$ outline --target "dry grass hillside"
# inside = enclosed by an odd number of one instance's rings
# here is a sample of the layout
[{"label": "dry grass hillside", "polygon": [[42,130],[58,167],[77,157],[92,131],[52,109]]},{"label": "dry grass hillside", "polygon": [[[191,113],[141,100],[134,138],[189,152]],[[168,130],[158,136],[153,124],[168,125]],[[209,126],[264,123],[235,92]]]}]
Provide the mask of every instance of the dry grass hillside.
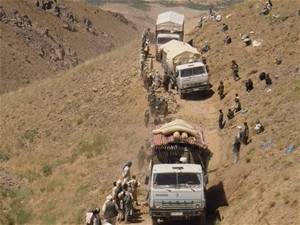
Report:
[{"label": "dry grass hillside", "polygon": [[101,10],[96,6],[79,2],[59,0],[55,1],[48,0],[44,1],[30,0],[25,1],[11,0],[5,0],[0,2],[1,10],[0,22],[1,36],[1,51],[6,53],[1,55],[1,61],[0,92],[3,93],[23,87],[37,80],[41,80],[61,71],[71,68],[87,60],[108,52],[125,44],[139,33],[135,25],[120,14],[115,14]]},{"label": "dry grass hillside", "polygon": [[[223,18],[222,23],[210,20],[200,29],[195,27],[187,38],[193,38],[194,45],[201,48],[207,39],[212,49],[204,54],[208,62],[214,94],[207,99],[196,99],[181,100],[175,97],[181,109],[175,114],[170,114],[171,118],[180,117],[199,124],[203,127],[209,145],[214,154],[210,170],[210,187],[223,183],[228,205],[223,207],[217,204],[209,214],[207,224],[272,224],[298,224],[300,220],[299,215],[299,93],[300,88],[299,75],[299,21],[297,0],[292,0],[287,3],[279,0],[273,0],[273,8],[270,15],[262,16],[258,14],[265,1],[250,0],[221,11]],[[83,224],[85,211],[95,206],[101,206],[112,186],[112,182],[120,178],[121,167],[126,160],[131,159],[134,165],[138,163],[137,153],[140,147],[150,135],[151,129],[143,127],[143,112],[147,105],[138,66],[140,40],[136,40],[136,36],[125,32],[133,41],[108,53],[89,60],[64,72],[53,74],[47,70],[50,76],[37,82],[30,83],[16,90],[1,94],[0,121],[1,144],[0,149],[0,224]],[[232,164],[231,143],[237,131],[234,125],[241,125],[244,121],[248,122],[251,131],[250,136],[252,141],[246,146],[242,145],[240,162]],[[248,107],[248,112],[237,114],[231,125],[228,121],[221,132],[217,127],[218,109],[222,108],[224,112],[233,105],[235,93],[239,93],[242,107]],[[230,63],[234,58],[240,66],[240,80],[234,83],[230,69]],[[240,33],[248,33],[252,40],[258,40],[262,43],[259,47],[245,46],[240,37]],[[267,89],[263,81],[259,81],[258,74],[262,71],[269,73],[274,83]],[[219,30],[223,21],[230,27],[227,32],[232,38],[232,43],[226,46],[222,41],[227,34]],[[215,92],[220,80],[224,80],[226,97],[221,102]],[[260,120],[265,127],[265,132],[257,135],[253,129],[256,119]],[[245,92],[244,81],[250,78],[254,81],[254,89],[249,93]],[[149,224],[149,217],[146,213],[146,207],[142,207],[143,216],[136,222],[145,225]],[[133,171],[141,181],[147,168],[146,164],[142,170],[133,165]],[[273,63],[275,56],[282,60],[280,66]],[[293,146],[294,150],[289,153],[285,152],[288,146]],[[2,32],[1,46],[7,45]],[[272,141],[270,146],[260,147],[267,141]],[[95,57],[96,53],[91,51],[89,58]],[[88,43],[81,43],[82,51]],[[6,26],[0,20],[1,30]],[[7,48],[7,55],[11,54],[11,49]],[[219,213],[220,218],[212,216]],[[76,9],[71,8],[75,16]],[[12,41],[19,40],[13,36]],[[1,74],[5,70],[1,66]],[[231,14],[229,18],[224,17]]]}]

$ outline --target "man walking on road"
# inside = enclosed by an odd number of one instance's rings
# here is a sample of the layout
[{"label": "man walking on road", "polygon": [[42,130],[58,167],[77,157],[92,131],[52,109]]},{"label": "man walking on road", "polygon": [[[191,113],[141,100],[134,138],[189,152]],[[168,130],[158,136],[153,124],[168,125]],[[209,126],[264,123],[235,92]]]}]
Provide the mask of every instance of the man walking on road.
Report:
[{"label": "man walking on road", "polygon": [[144,123],[145,127],[148,127],[150,116],[150,114],[149,109],[146,109],[144,113]]},{"label": "man walking on road", "polygon": [[223,122],[223,113],[221,108],[219,111],[219,116],[218,120],[219,128],[222,129],[223,129],[223,125],[224,127]]}]

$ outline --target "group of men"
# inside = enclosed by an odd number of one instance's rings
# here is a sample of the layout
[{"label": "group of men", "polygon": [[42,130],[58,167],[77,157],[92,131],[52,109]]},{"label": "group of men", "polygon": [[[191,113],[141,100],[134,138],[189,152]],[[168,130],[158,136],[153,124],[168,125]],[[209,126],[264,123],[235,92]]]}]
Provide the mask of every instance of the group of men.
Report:
[{"label": "group of men", "polygon": [[[235,164],[238,161],[241,144],[248,145],[249,135],[249,128],[247,122],[244,122],[244,128],[238,126],[239,132],[234,138],[232,145],[233,145],[233,156],[234,154],[233,160]],[[228,121],[232,120],[235,116],[235,114],[242,110],[241,102],[237,93],[234,100],[234,106],[228,109],[227,116]],[[234,82],[240,79],[238,72],[239,67],[235,60],[232,60],[232,64],[231,66]],[[270,76],[264,72],[259,74],[259,79],[265,81],[266,87],[270,86],[272,83]],[[217,91],[219,96],[219,100],[223,100],[225,96],[224,89],[224,85],[223,81],[220,81]],[[224,117],[222,109],[219,109],[218,123],[219,129],[223,129],[225,125]],[[246,92],[248,93],[254,89],[253,81],[249,78],[245,83]],[[264,126],[257,119],[254,129],[256,132],[258,134],[264,131]]]},{"label": "group of men", "polygon": [[[122,172],[122,181],[121,179],[113,183],[112,194],[108,195],[102,207],[103,221],[105,225],[116,225],[117,221],[123,221],[127,224],[131,223],[134,213],[134,204],[138,207],[137,193],[137,189],[140,185],[140,182],[137,180],[135,175],[131,176],[130,169],[132,165],[132,161],[127,161],[123,167]],[[87,213],[86,220],[87,225],[101,225],[100,208],[96,208]]]}]

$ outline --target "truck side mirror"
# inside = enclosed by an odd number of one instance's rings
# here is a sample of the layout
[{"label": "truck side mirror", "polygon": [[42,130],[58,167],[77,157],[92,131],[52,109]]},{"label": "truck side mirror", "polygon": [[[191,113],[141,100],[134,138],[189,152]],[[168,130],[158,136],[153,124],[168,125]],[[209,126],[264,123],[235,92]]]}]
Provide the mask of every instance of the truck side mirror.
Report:
[{"label": "truck side mirror", "polygon": [[147,186],[149,182],[149,176],[147,174],[144,179],[144,182]]}]

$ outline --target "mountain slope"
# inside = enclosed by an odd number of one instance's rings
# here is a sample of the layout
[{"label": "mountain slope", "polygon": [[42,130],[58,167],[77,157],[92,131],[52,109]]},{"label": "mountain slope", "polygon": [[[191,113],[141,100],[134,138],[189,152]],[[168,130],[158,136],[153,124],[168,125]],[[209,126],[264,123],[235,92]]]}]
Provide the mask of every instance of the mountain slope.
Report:
[{"label": "mountain slope", "polygon": [[108,52],[125,44],[133,37],[139,33],[134,24],[119,14],[111,13],[104,11],[93,5],[81,2],[63,1],[20,1],[15,0],[2,2],[0,25],[1,31],[1,51],[7,54],[1,56],[1,93],[16,89],[34,81],[43,79],[50,76],[55,72],[68,69],[77,65],[87,60]]}]

